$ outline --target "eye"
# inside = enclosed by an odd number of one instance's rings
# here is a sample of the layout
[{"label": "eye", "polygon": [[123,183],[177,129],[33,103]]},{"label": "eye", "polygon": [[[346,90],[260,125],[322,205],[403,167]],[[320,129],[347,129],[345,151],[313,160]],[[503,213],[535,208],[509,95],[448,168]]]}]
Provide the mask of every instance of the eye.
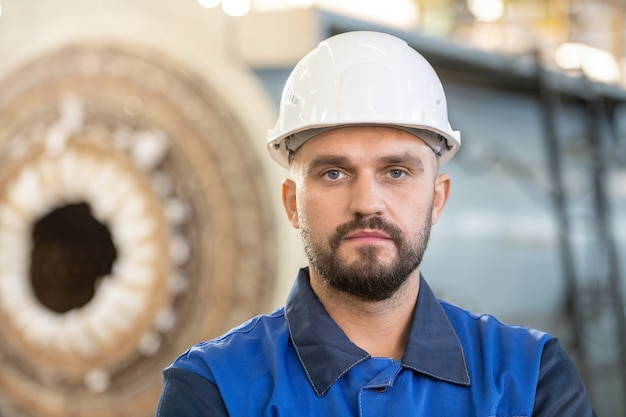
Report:
[{"label": "eye", "polygon": [[400,169],[393,169],[389,171],[389,176],[394,179],[398,179],[402,177],[406,174],[404,170]]},{"label": "eye", "polygon": [[341,178],[343,174],[342,173],[340,170],[333,169],[333,170],[326,171],[324,175],[329,179],[332,180],[336,180]]}]

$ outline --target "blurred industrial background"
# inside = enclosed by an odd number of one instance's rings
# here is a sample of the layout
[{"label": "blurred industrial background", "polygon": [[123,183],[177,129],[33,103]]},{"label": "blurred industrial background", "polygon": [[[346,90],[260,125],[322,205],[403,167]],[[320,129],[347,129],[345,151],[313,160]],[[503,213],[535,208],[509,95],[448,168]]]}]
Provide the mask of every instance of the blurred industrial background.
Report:
[{"label": "blurred industrial background", "polygon": [[0,0],[0,417],[152,416],[161,387],[161,370],[190,344],[215,336],[255,314],[269,312],[283,303],[298,268],[306,263],[298,235],[285,221],[280,201],[280,181],[288,174],[265,155],[266,130],[274,125],[283,82],[298,59],[325,37],[344,31],[374,29],[399,35],[431,61],[444,83],[452,126],[462,132],[463,146],[455,159],[443,167],[453,178],[452,198],[441,221],[435,226],[422,270],[438,295],[476,312],[490,312],[506,322],[539,328],[558,336],[578,365],[599,416],[626,416],[626,322],[624,305],[626,265],[626,117],[625,4],[615,0],[67,0]]}]

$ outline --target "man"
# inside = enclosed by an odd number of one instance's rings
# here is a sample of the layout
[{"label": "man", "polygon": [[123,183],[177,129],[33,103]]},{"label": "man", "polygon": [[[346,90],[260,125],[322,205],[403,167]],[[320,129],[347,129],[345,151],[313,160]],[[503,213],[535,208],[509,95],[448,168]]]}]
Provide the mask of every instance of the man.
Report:
[{"label": "man", "polygon": [[489,315],[477,316],[435,298],[419,270],[432,225],[440,218],[450,191],[450,176],[439,173],[439,165],[450,159],[460,145],[460,135],[449,126],[444,92],[437,75],[424,58],[396,37],[376,32],[353,32],[332,37],[321,44],[299,62],[285,85],[278,123],[269,136],[269,151],[275,160],[290,170],[291,177],[283,182],[283,202],[289,222],[300,231],[310,266],[300,271],[285,306],[270,315],[259,316],[219,338],[193,346],[164,371],[165,383],[156,416],[426,416],[433,417],[594,416],[586,391],[574,367],[556,339],[540,331],[504,325]]}]

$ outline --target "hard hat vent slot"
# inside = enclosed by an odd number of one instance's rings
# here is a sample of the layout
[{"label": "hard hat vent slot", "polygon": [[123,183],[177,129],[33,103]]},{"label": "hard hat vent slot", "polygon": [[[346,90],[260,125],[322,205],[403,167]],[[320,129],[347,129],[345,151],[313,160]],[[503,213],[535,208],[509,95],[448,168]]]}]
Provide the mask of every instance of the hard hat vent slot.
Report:
[{"label": "hard hat vent slot", "polygon": [[297,96],[296,96],[291,88],[289,88],[285,93],[284,101],[287,103],[294,105],[298,104],[299,100]]}]

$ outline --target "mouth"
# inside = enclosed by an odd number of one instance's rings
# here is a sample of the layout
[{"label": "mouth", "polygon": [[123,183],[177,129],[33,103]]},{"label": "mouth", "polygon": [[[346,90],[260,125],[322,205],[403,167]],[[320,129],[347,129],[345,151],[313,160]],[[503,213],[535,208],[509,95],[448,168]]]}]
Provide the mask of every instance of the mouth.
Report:
[{"label": "mouth", "polygon": [[379,217],[364,217],[360,216],[343,224],[338,227],[331,239],[330,245],[333,250],[338,250],[342,244],[354,244],[358,246],[368,246],[385,245],[390,242],[396,246],[400,245],[402,233],[398,227],[385,221]]},{"label": "mouth", "polygon": [[382,231],[378,230],[369,230],[358,230],[348,234],[343,239],[344,241],[353,242],[369,243],[373,243],[392,240],[390,236],[386,233]]}]

